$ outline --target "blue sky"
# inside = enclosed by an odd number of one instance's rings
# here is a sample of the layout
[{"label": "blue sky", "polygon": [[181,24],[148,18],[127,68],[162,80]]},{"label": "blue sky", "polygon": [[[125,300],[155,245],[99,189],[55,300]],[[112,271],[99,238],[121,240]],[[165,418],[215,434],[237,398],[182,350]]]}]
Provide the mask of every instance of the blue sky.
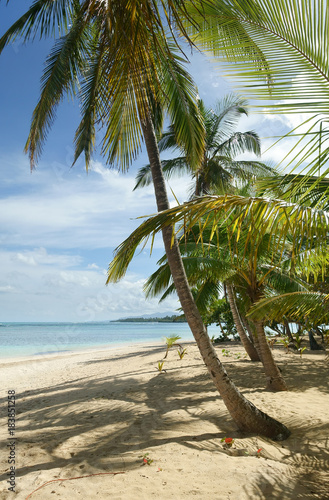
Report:
[{"label": "blue sky", "polygon": [[[136,171],[148,161],[144,151],[125,175],[107,168],[103,159],[96,154],[91,171],[87,174],[82,160],[71,169],[73,148],[72,143],[79,116],[79,110],[76,102],[65,101],[59,108],[56,122],[50,133],[37,169],[31,175],[28,160],[23,150],[28,134],[32,112],[38,98],[43,64],[52,44],[51,41],[35,41],[27,46],[18,41],[5,49],[0,57],[0,97],[1,101],[0,140],[0,166],[1,172],[0,195],[0,291],[1,308],[0,321],[99,321],[175,310],[179,306],[174,296],[160,305],[156,299],[146,301],[142,291],[143,281],[156,269],[156,261],[162,254],[162,244],[159,238],[152,258],[146,248],[134,260],[125,278],[118,284],[105,285],[107,267],[112,258],[113,250],[139,223],[136,217],[156,212],[152,186],[132,193]],[[200,96],[209,107],[231,90],[230,84],[220,76],[220,70],[198,53],[192,57],[189,69],[196,81]],[[262,136],[284,133],[288,118],[254,115],[240,121],[239,130],[254,129]],[[0,35],[16,20],[30,2],[16,0],[8,3],[0,2]],[[186,200],[189,179],[171,180],[171,187],[180,201]],[[265,159],[279,161],[285,151],[283,145],[266,155]],[[266,149],[272,140],[264,138],[262,146]]]}]

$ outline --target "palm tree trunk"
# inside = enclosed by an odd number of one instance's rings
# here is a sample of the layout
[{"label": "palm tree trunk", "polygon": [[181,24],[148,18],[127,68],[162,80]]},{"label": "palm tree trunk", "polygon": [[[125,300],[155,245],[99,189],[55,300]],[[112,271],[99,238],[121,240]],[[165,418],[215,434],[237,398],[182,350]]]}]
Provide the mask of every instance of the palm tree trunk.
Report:
[{"label": "palm tree trunk", "polygon": [[284,321],[285,329],[285,333],[287,337],[288,337],[290,342],[294,343],[294,339],[291,332],[288,321],[285,317]]},{"label": "palm tree trunk", "polygon": [[228,301],[230,306],[236,328],[239,335],[244,348],[248,355],[251,361],[260,361],[260,359],[256,349],[247,336],[238,311],[235,299],[234,292],[232,285],[226,282],[226,288]]},{"label": "palm tree trunk", "polygon": [[[227,408],[238,427],[243,431],[257,433],[278,440],[282,440],[290,436],[290,431],[282,424],[264,413],[258,409],[242,395],[229,378],[214,349],[193,298],[186,276],[177,240],[172,243],[172,227],[166,227],[162,232],[165,249],[168,261],[178,296],[185,315],[206,366],[215,385],[220,393]],[[147,112],[141,122],[144,138],[150,163],[158,211],[162,211],[169,208],[169,204],[166,192],[166,188],[161,165],[158,147],[151,116]]]},{"label": "palm tree trunk", "polygon": [[218,324],[220,328],[223,338],[224,338],[225,340],[226,334],[223,328],[220,318],[218,318]]},{"label": "palm tree trunk", "polygon": [[255,333],[255,326],[252,324],[250,322],[244,315],[240,315],[243,324],[248,332],[250,338],[258,354],[260,361],[261,359],[261,355],[260,348],[257,336]]},{"label": "palm tree trunk", "polygon": [[275,362],[273,357],[272,352],[267,342],[263,324],[261,321],[254,321],[257,336],[259,343],[261,355],[262,362],[264,367],[265,373],[267,380],[267,389],[274,391],[287,391],[287,386]]}]

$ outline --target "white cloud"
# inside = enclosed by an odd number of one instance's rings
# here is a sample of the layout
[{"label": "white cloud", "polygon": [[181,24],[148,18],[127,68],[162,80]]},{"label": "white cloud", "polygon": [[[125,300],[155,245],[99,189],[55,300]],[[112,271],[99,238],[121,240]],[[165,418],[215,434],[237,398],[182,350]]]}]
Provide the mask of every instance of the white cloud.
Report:
[{"label": "white cloud", "polygon": [[88,264],[87,268],[90,269],[98,270],[99,268],[99,266],[97,264],[93,263],[92,264]]},{"label": "white cloud", "polygon": [[15,287],[14,287],[10,285],[0,285],[0,293],[15,293],[16,291]]},{"label": "white cloud", "polygon": [[30,266],[36,266],[42,264],[52,266],[62,266],[66,267],[75,266],[81,263],[82,260],[80,256],[75,255],[73,256],[67,255],[63,255],[49,254],[45,248],[41,247],[33,250],[28,250],[21,252],[16,253],[12,256],[12,260],[17,262],[21,262]]},{"label": "white cloud", "polygon": [[[93,248],[103,248],[117,246],[141,221],[136,221],[136,217],[155,212],[154,194],[149,191],[133,193],[134,176],[121,175],[114,171],[106,169],[100,164],[95,164],[94,170],[88,175],[81,176],[77,173],[64,181],[55,181],[51,171],[47,175],[42,174],[43,183],[39,176],[36,183],[38,189],[31,192],[30,178],[11,194],[3,196],[0,202],[0,213],[1,241],[7,245],[17,245],[34,246],[60,248],[64,245],[68,248],[86,247]],[[26,254],[22,258],[29,258]],[[30,265],[34,263],[30,258]]]}]

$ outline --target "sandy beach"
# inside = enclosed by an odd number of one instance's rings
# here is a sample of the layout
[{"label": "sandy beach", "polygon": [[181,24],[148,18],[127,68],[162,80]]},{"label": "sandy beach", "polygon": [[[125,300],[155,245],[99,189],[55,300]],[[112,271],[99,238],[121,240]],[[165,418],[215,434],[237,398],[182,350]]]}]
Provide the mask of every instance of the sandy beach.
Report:
[{"label": "sandy beach", "polygon": [[[187,353],[181,361],[174,349],[170,351],[162,373],[156,369],[166,350],[163,345],[152,343],[108,350],[47,356],[31,359],[1,361],[0,368],[1,389],[1,499],[125,499],[274,499],[329,499],[329,428],[328,363],[323,352],[304,352],[302,359],[295,353],[286,354],[283,348],[274,348],[275,356],[289,386],[289,392],[271,393],[264,391],[265,379],[260,363],[251,363],[244,358],[242,346],[234,342],[215,346],[230,376],[246,397],[267,413],[287,425],[292,432],[290,439],[280,443],[256,436],[247,436],[238,431],[208,376],[195,344],[186,342]],[[16,495],[8,490],[8,453],[7,390],[15,390],[16,402],[15,458],[16,462]],[[226,449],[221,439],[234,438],[233,446]],[[148,466],[142,458],[153,460]],[[223,355],[222,348],[228,349],[228,355]]]}]

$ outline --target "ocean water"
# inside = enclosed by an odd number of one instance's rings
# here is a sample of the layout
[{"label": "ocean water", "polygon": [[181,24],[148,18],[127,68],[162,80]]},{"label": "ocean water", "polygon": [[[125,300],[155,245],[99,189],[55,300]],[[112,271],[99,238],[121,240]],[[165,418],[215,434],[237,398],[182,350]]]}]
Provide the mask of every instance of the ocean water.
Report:
[{"label": "ocean water", "polygon": [[[192,341],[193,337],[186,323],[150,323],[106,322],[98,323],[0,323],[0,359],[27,356],[38,356],[48,354],[84,350],[89,348],[108,347],[122,345],[132,345],[142,342],[160,341],[165,337],[178,334],[182,340]],[[209,331],[210,335],[218,333],[216,329],[213,333]]]}]

